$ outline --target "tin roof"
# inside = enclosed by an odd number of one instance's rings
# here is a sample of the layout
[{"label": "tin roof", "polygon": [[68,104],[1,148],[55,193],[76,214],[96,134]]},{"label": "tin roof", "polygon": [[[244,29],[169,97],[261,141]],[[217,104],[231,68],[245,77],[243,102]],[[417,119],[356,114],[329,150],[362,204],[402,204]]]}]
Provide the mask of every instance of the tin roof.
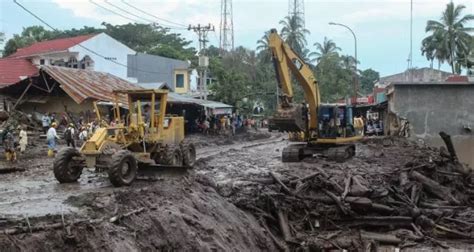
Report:
[{"label": "tin roof", "polygon": [[209,108],[232,108],[233,106],[224,103],[208,100],[203,100],[190,97],[171,92],[171,93],[168,94],[168,100],[172,103],[181,103],[196,104]]},{"label": "tin roof", "polygon": [[[92,99],[102,101],[114,101],[114,97],[113,90],[122,89],[140,89],[142,88],[111,74],[89,70],[69,68],[53,66],[43,66],[39,69],[45,72],[57,81],[62,89],[76,102],[79,104],[88,99]],[[127,100],[123,97],[120,97],[119,102],[126,104]]]},{"label": "tin roof", "polygon": [[73,37],[57,39],[46,41],[38,42],[26,47],[19,49],[13,54],[7,57],[10,58],[18,58],[31,56],[41,54],[55,52],[64,51],[97,35],[98,34],[88,34],[90,35],[85,35]]}]

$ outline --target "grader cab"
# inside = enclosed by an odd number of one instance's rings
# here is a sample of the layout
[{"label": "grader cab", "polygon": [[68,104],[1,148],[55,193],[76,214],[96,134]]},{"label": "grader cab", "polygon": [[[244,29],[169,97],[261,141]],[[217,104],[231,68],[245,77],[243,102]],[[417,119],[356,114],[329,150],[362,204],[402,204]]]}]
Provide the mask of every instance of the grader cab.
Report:
[{"label": "grader cab", "polygon": [[[64,148],[57,154],[54,163],[54,174],[59,183],[70,183],[78,180],[84,167],[94,168],[98,171],[107,171],[111,183],[115,186],[129,185],[136,179],[138,167],[145,166],[192,167],[196,159],[196,151],[193,143],[186,143],[184,139],[184,117],[166,115],[166,109],[168,92],[164,90],[140,90],[118,90],[113,92],[116,96],[114,110],[115,126],[106,126],[98,128],[90,138],[82,146],[80,150],[73,148]],[[122,116],[118,97],[127,97],[128,103],[128,114]]]}]

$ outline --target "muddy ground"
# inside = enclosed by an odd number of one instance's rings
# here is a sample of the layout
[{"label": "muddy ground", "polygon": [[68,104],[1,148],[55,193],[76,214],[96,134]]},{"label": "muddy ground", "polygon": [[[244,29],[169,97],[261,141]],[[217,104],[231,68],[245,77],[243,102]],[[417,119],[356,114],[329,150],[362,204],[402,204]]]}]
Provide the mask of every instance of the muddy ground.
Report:
[{"label": "muddy ground", "polygon": [[[288,143],[285,135],[276,133],[252,132],[230,137],[193,135],[189,137],[198,147],[198,162],[194,170],[166,169],[142,171],[137,181],[131,187],[113,188],[105,175],[86,170],[77,184],[59,184],[54,178],[52,170],[52,159],[46,157],[46,149],[41,140],[37,140],[32,148],[15,165],[7,164],[0,158],[0,170],[14,168],[25,171],[0,174],[0,251],[82,251],[86,250],[115,251],[277,251],[283,246],[280,230],[264,225],[261,214],[255,214],[255,209],[249,209],[266,191],[277,186],[272,179],[269,172],[301,178],[313,173],[317,167],[329,172],[338,166],[343,172],[351,170],[355,173],[374,173],[389,174],[369,182],[377,184],[389,179],[391,170],[402,167],[424,152],[415,146],[392,140],[387,144],[368,141],[358,144],[356,156],[349,161],[341,164],[321,158],[310,158],[301,163],[281,163],[281,151]],[[443,249],[430,241],[423,241],[404,249],[413,251]],[[467,240],[442,240],[452,249],[474,249]],[[285,247],[291,250],[298,250],[300,245]],[[394,251],[396,246],[383,248]]]}]

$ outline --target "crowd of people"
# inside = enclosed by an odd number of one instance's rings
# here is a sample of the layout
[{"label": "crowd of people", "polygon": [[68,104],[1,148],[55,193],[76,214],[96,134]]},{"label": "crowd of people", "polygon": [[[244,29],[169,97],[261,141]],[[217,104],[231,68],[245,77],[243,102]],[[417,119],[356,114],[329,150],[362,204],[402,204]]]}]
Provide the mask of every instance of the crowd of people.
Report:
[{"label": "crowd of people", "polygon": [[231,133],[233,136],[240,129],[244,128],[257,130],[262,127],[266,127],[266,120],[257,120],[253,118],[248,117],[234,114],[230,115],[217,115],[203,116],[200,118],[196,119],[191,127],[194,132],[200,132],[207,135],[223,135]]}]

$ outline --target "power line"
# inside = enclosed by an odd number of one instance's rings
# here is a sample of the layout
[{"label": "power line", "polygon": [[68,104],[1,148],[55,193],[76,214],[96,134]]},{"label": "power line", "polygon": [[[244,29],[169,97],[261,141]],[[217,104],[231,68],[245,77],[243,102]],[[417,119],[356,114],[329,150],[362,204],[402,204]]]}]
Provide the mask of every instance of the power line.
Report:
[{"label": "power line", "polygon": [[[76,45],[88,51],[93,54],[106,60],[114,63],[125,68],[135,70],[141,72],[147,73],[162,74],[167,74],[163,72],[158,72],[142,70],[137,68],[131,67],[106,57],[96,52],[95,51],[84,46],[79,43],[79,44]],[[12,1],[25,11],[34,17],[42,23],[51,29],[57,32],[61,32],[61,31],[51,25],[31,11],[15,0]],[[71,41],[76,42],[70,38],[65,38]]]},{"label": "power line", "polygon": [[139,16],[129,11],[111,3],[109,1],[105,0],[104,2],[112,6],[117,9],[130,15],[146,21],[147,22],[159,25],[167,28],[174,29],[181,29],[185,30],[187,28],[183,27],[179,27],[166,25],[167,26],[163,25],[157,23],[153,20]]},{"label": "power line", "polygon": [[119,16],[128,20],[130,20],[137,23],[141,23],[141,21],[126,16],[112,10],[101,5],[97,3],[92,0],[89,0],[89,2],[93,4],[102,9]]},{"label": "power line", "polygon": [[143,10],[136,7],[128,3],[124,0],[122,0],[123,3],[128,6],[144,14],[154,18],[158,20],[160,20],[173,24],[180,26],[184,28],[188,27],[185,24],[179,23],[162,18],[159,17]]}]

